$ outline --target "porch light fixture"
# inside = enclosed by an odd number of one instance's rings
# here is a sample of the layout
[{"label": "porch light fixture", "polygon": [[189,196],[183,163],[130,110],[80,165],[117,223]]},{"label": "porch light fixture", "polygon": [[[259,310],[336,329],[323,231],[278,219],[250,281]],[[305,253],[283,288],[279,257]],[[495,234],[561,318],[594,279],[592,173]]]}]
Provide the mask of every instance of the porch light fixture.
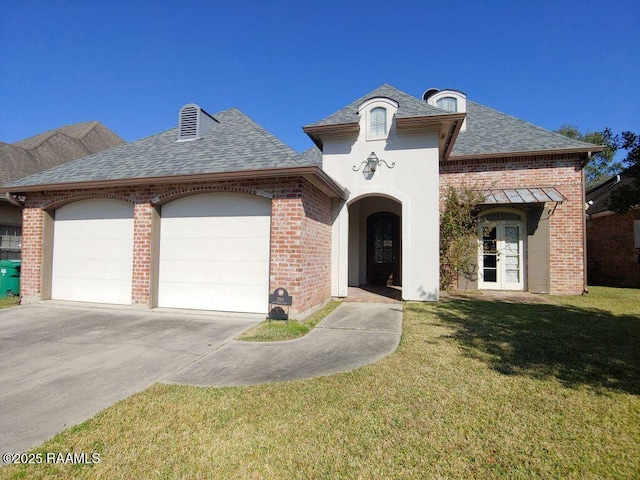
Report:
[{"label": "porch light fixture", "polygon": [[392,162],[390,166],[385,160],[378,158],[374,151],[358,166],[355,165],[351,168],[354,172],[359,170],[363,165],[365,166],[363,171],[369,173],[374,173],[379,165],[383,163],[390,169],[395,168],[395,162]]}]

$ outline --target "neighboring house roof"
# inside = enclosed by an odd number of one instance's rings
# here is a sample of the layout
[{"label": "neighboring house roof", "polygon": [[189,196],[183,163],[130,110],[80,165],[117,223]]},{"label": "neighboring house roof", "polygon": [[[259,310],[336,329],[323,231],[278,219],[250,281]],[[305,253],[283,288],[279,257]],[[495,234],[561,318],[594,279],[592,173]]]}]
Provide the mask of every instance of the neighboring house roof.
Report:
[{"label": "neighboring house roof", "polygon": [[496,154],[504,154],[560,150],[597,152],[603,148],[593,144],[575,140],[555,132],[550,131],[485,106],[478,104],[467,99],[467,124],[466,131],[461,131],[454,145],[450,158],[472,156],[488,156]]},{"label": "neighboring house roof", "polygon": [[296,152],[237,109],[232,108],[213,115],[218,122],[198,140],[177,142],[179,131],[175,128],[39,173],[9,184],[8,186],[21,186],[113,180],[186,175],[301,166],[301,159]]},{"label": "neighboring house roof", "polygon": [[98,152],[123,144],[124,140],[97,121],[93,121],[61,127],[11,144],[0,142],[0,159],[2,167],[0,171],[0,186],[15,180],[68,162]]},{"label": "neighboring house roof", "polygon": [[585,198],[589,206],[586,213],[589,215],[610,211],[609,206],[609,201],[612,193],[624,185],[631,185],[637,177],[637,173],[634,177],[634,167],[630,167],[619,174],[586,192]]},{"label": "neighboring house roof", "polygon": [[388,84],[383,85],[361,97],[329,116],[317,122],[305,126],[310,127],[337,125],[359,122],[358,107],[367,100],[374,98],[382,97],[391,99],[399,103],[396,118],[424,117],[425,116],[437,116],[452,113],[432,106]]}]

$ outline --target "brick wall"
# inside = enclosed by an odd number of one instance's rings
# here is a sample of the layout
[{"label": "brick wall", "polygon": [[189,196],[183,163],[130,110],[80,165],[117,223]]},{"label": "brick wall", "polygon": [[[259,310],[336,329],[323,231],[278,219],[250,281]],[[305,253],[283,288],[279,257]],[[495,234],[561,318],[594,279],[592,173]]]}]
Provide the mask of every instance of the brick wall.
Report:
[{"label": "brick wall", "polygon": [[640,287],[640,264],[639,260],[640,249],[635,249],[633,221],[640,221],[640,209],[636,209],[623,214],[615,214],[595,217],[587,220],[587,238],[588,280],[589,284],[634,287]]},{"label": "brick wall", "polygon": [[152,270],[153,221],[155,206],[185,195],[210,192],[233,192],[265,196],[272,199],[271,238],[270,293],[277,287],[285,287],[293,298],[293,304],[290,311],[293,316],[308,310],[330,298],[331,234],[331,216],[330,199],[305,179],[293,177],[273,179],[123,187],[94,190],[85,189],[29,194],[23,212],[23,266],[21,276],[21,293],[24,299],[42,299],[42,260],[44,213],[45,209],[54,209],[69,202],[96,197],[120,199],[134,204],[134,241],[132,283],[132,305],[147,306],[152,302]]},{"label": "brick wall", "polygon": [[530,156],[498,159],[478,159],[442,162],[440,166],[440,182],[441,196],[448,185],[458,188],[467,187],[480,189],[553,186],[568,200],[553,209],[554,203],[546,205],[553,210],[550,219],[550,293],[555,294],[582,294],[584,286],[584,204],[582,188],[582,173],[579,167],[581,160],[578,155],[559,156],[549,155]]}]

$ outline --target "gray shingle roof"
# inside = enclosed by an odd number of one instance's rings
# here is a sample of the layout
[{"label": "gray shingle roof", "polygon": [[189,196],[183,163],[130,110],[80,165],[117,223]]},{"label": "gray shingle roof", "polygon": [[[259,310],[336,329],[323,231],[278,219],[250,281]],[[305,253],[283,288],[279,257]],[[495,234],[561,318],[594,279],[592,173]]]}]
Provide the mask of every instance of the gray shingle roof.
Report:
[{"label": "gray shingle roof", "polygon": [[310,148],[306,150],[299,155],[301,163],[305,165],[309,165],[313,166],[322,167],[322,152],[319,148],[314,145]]},{"label": "gray shingle roof", "polygon": [[219,121],[199,140],[176,142],[178,134],[176,128],[50,169],[8,184],[12,187],[53,184],[128,179],[224,172],[299,166],[306,165],[296,152],[237,109],[233,108],[212,115]]},{"label": "gray shingle roof", "polygon": [[595,145],[575,140],[547,130],[477,103],[467,100],[466,131],[460,132],[450,156],[500,154],[512,152],[519,152],[564,149],[572,149],[589,147],[595,149]]},{"label": "gray shingle roof", "polygon": [[56,166],[73,160],[123,144],[124,142],[120,137],[97,121],[91,121],[62,127],[10,144],[0,142],[0,185]]},{"label": "gray shingle roof", "polygon": [[451,113],[432,106],[388,84],[384,84],[371,92],[359,98],[340,110],[329,116],[317,122],[306,126],[309,127],[335,125],[347,123],[356,123],[359,121],[358,108],[362,103],[369,99],[379,97],[385,97],[396,101],[399,105],[396,117],[401,118],[417,117],[439,115]]},{"label": "gray shingle roof", "polygon": [[[459,133],[450,156],[501,154],[506,153],[563,149],[596,148],[594,145],[574,140],[557,133],[549,131],[501,112],[467,100],[467,131]],[[361,97],[335,113],[318,122],[312,123],[307,127],[335,125],[347,123],[355,123],[359,121],[358,108],[364,101],[376,97],[385,97],[398,101],[399,107],[395,118],[404,118],[442,115],[450,112],[437,108],[390,85],[386,84]]]}]

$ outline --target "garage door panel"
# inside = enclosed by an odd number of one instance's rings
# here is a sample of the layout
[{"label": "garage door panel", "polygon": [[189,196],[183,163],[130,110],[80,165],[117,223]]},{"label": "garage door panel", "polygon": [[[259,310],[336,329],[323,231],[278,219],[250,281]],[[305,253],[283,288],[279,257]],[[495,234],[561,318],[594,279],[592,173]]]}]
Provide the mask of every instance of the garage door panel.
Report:
[{"label": "garage door panel", "polygon": [[264,285],[264,278],[269,274],[269,266],[268,262],[245,262],[223,261],[195,262],[187,262],[173,261],[163,263],[164,272],[163,283],[167,284],[184,283],[198,283],[216,285],[231,283],[236,284],[243,284],[241,283]]},{"label": "garage door panel", "polygon": [[91,199],[72,203],[59,208],[55,213],[52,274],[52,299],[123,304],[127,305],[131,303],[132,270],[133,256],[133,204],[111,199]]},{"label": "garage door panel", "polygon": [[106,259],[86,258],[74,258],[62,263],[57,267],[56,274],[56,279],[67,278],[73,278],[82,281],[91,277],[87,277],[87,270],[91,271],[93,278],[97,279],[112,280],[121,279],[123,270],[130,268],[130,262],[127,260],[121,260],[109,259],[109,261],[103,261]]},{"label": "garage door panel", "polygon": [[[265,311],[264,287],[260,285],[248,285],[228,284],[218,285],[213,288],[209,285],[201,284],[188,284],[184,283],[171,285],[163,294],[163,307],[174,308],[183,308],[211,310],[213,304],[215,310],[224,311],[247,312],[261,313]],[[185,299],[188,299],[188,307],[185,307]]]},{"label": "garage door panel", "polygon": [[258,217],[243,217],[236,216],[232,217],[220,217],[190,218],[178,219],[180,218],[163,219],[162,226],[162,238],[201,238],[205,237],[210,238],[258,238],[262,236],[264,229],[270,225],[270,218]]},{"label": "garage door panel", "polygon": [[67,239],[61,239],[56,236],[58,243],[56,250],[56,255],[59,260],[84,261],[88,259],[115,260],[119,259],[131,263],[131,252],[129,249],[131,241],[127,239],[115,239],[111,240],[105,239],[88,241],[84,239],[71,238]]},{"label": "garage door panel", "polygon": [[131,219],[92,219],[70,220],[59,219],[56,214],[57,225],[56,223],[56,238],[96,239],[96,229],[99,229],[104,239],[115,239],[119,238],[123,228],[127,226],[131,223]]},{"label": "garage door panel", "polygon": [[[124,299],[121,291],[126,290],[130,291],[131,282],[117,279],[93,279],[72,277],[68,278],[61,277],[56,280],[52,287],[52,298],[73,301],[115,304],[130,304],[130,293]],[[77,289],[78,279],[84,284],[82,289]]]},{"label": "garage door panel", "polygon": [[178,218],[182,219],[215,217],[220,218],[231,217],[260,217],[271,216],[271,202],[267,199],[250,195],[220,192],[200,194],[184,197],[168,203],[162,207],[162,219]]},{"label": "garage door panel", "polygon": [[161,213],[159,278],[158,287],[158,305],[162,307],[205,309],[214,310],[263,313],[267,311],[268,297],[271,200],[249,195],[226,193],[211,193],[178,199],[163,206]]},{"label": "garage door panel", "polygon": [[241,238],[223,239],[187,239],[163,238],[162,241],[167,253],[163,258],[163,261],[193,262],[224,261],[255,261],[259,262],[265,260],[264,250],[269,248],[269,239],[260,238],[254,239]]}]

